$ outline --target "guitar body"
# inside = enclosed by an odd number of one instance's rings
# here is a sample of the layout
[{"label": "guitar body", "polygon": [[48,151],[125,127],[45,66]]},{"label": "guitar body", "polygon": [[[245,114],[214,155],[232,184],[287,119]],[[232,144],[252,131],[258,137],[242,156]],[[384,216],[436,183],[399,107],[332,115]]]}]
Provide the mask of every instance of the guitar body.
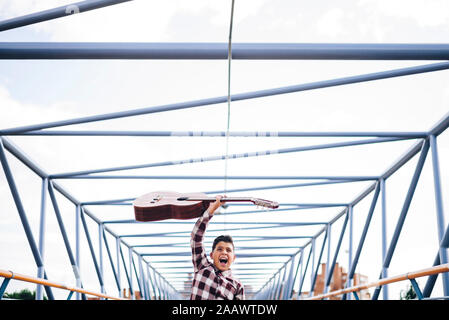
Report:
[{"label": "guitar body", "polygon": [[170,219],[191,219],[201,216],[208,207],[211,201],[204,200],[198,201],[178,201],[177,199],[181,197],[203,198],[207,198],[207,195],[203,193],[187,193],[189,194],[167,191],[160,191],[146,194],[136,199],[133,203],[135,214],[135,219],[138,221],[156,221]]}]

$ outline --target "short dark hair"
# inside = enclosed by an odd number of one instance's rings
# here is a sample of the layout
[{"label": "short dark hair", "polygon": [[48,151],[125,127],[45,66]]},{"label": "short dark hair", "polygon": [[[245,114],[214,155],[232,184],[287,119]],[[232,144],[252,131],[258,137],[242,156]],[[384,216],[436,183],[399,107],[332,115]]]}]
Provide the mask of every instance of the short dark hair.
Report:
[{"label": "short dark hair", "polygon": [[218,243],[222,241],[224,242],[231,243],[234,249],[234,245],[232,237],[229,235],[221,235],[216,238],[215,239],[212,246],[212,250],[213,252],[215,248]]}]

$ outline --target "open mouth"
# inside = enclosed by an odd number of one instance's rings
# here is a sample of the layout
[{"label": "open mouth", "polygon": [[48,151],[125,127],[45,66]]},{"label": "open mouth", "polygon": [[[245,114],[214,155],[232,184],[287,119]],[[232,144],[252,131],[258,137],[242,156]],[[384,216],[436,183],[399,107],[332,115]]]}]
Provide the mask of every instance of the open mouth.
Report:
[{"label": "open mouth", "polygon": [[227,265],[228,259],[229,258],[221,257],[223,258],[219,258],[219,261],[220,265],[225,266]]}]

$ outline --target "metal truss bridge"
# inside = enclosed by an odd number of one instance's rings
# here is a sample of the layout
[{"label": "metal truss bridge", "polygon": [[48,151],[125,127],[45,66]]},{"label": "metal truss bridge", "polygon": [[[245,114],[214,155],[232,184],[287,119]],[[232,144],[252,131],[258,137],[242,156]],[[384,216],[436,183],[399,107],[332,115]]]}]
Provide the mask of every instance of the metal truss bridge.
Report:
[{"label": "metal truss bridge", "polygon": [[[142,116],[151,117],[166,113],[176,119],[177,112],[205,109],[228,102],[259,101],[283,95],[365,83],[369,85],[381,80],[449,70],[449,44],[259,43],[232,43],[232,61],[358,60],[427,61],[413,66],[266,89],[105,113],[0,129],[0,158],[3,175],[1,197],[15,205],[3,210],[4,217],[14,215],[29,248],[31,255],[34,271],[24,272],[0,260],[1,298],[11,284],[11,280],[31,282],[36,288],[36,298],[62,299],[61,290],[71,299],[95,297],[102,299],[188,299],[192,272],[189,244],[190,232],[195,221],[136,222],[133,217],[132,201],[144,193],[173,187],[212,195],[228,193],[279,199],[280,208],[266,213],[244,205],[230,204],[215,217],[207,232],[206,246],[220,233],[230,233],[235,240],[237,257],[233,272],[245,284],[247,299],[323,299],[327,298],[358,299],[361,291],[371,288],[370,299],[396,299],[389,295],[388,284],[409,280],[420,300],[449,295],[448,255],[449,229],[444,219],[441,165],[447,171],[447,163],[439,160],[439,138],[444,136],[449,125],[449,114],[418,131],[278,131],[274,130],[224,131],[205,130],[197,123],[194,130],[178,130],[168,122],[158,127],[164,130],[136,130],[132,124],[104,129],[103,123]],[[229,59],[227,43],[33,42],[0,42],[0,60],[68,60],[139,60],[200,61]],[[104,139],[114,146],[117,159],[121,160],[121,139],[132,139],[137,147],[134,161],[118,165],[112,161],[111,166],[77,169],[59,161],[60,172],[45,168],[38,160],[44,152],[59,160],[58,150],[53,148],[54,137],[62,139]],[[422,259],[423,267],[390,274],[390,264],[396,256],[403,257],[397,247],[400,237],[407,233],[407,218],[426,163],[434,186],[426,189],[435,198],[418,215],[424,225],[416,238],[433,240],[432,260]],[[364,153],[364,147],[396,144],[400,158],[378,151],[368,156],[390,162],[381,172],[362,174],[330,174],[326,164],[338,159],[323,157],[324,152],[335,150],[331,157],[338,157],[347,150]],[[34,24],[119,4],[132,7],[131,1],[96,0],[80,2],[7,20],[0,22],[0,31],[4,32]],[[323,174],[296,174],[283,160],[318,153]],[[361,259],[369,262],[377,271],[376,277],[363,284],[354,282]],[[209,153],[206,144],[221,144],[225,136],[246,149],[237,149],[229,154]],[[401,174],[403,168],[408,168],[402,194],[389,197],[388,182]],[[342,289],[332,290],[335,268],[344,265],[347,270]],[[31,173],[40,183],[30,194],[22,177],[24,171]],[[38,139],[46,146],[27,155],[26,139]],[[221,166],[226,159],[236,164],[238,174],[222,175]],[[314,198],[306,196],[327,187],[333,195],[344,193],[340,200],[320,195]],[[166,160],[158,156],[160,141],[176,150]],[[107,159],[100,146],[89,149],[90,159]],[[374,232],[378,250],[365,249],[369,235]],[[57,259],[49,259],[56,244],[61,248]],[[274,167],[294,174],[267,174]],[[394,215],[386,209],[389,201],[397,202]],[[236,184],[224,190],[218,185],[225,180]],[[194,141],[196,148],[193,154],[183,147]],[[427,231],[424,221],[430,221],[437,227]],[[28,205],[27,197],[38,197],[33,206]],[[321,292],[316,289],[322,265]],[[387,232],[387,216],[394,216],[395,223],[389,223]],[[56,270],[65,270],[66,275],[55,277]],[[433,289],[438,282],[442,289],[437,295]],[[52,232],[48,231],[50,218],[54,219]],[[422,278],[426,282],[420,287],[415,279]],[[2,106],[1,114],[8,113],[8,106]],[[108,198],[102,190],[114,190]],[[4,255],[18,256],[14,249]],[[375,228],[372,222],[377,216],[379,223]],[[149,147],[150,141],[156,141],[156,147]],[[244,161],[251,161],[249,167],[243,166]],[[356,165],[346,160],[347,167]],[[252,168],[259,174],[250,174]]]}]

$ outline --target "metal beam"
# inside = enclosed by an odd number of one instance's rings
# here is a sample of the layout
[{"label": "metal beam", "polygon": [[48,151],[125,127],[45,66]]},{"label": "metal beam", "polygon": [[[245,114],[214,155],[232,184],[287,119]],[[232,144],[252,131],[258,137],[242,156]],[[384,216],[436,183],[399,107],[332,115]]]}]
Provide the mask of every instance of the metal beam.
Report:
[{"label": "metal beam", "polygon": [[[247,262],[237,261],[233,264],[236,265],[245,265],[264,264],[281,264],[285,263],[281,261],[272,261],[274,262],[268,261],[263,261],[257,262],[251,261]],[[192,260],[164,260],[156,261],[158,260],[154,261],[151,261],[152,264],[164,264],[183,263],[189,263],[190,265],[192,264]],[[160,266],[157,267],[160,268]]]},{"label": "metal beam", "polygon": [[353,279],[355,272],[359,259],[366,237],[369,227],[377,202],[380,191],[380,184],[378,183],[376,187],[375,192],[372,199],[369,211],[366,218],[364,227],[360,238],[358,247],[357,248],[355,256],[352,262],[350,271],[348,273],[348,279]]},{"label": "metal beam", "polygon": [[[396,227],[394,232],[387,252],[382,266],[382,270],[380,274],[379,278],[382,278],[383,270],[388,268],[391,262],[393,255],[395,249],[410,206],[421,173],[424,165],[429,148],[429,142],[430,141],[426,140],[423,145],[421,151],[414,173],[401,210]],[[377,287],[373,293],[372,299],[377,301],[381,288],[382,287]]]},{"label": "metal beam", "polygon": [[[187,235],[191,233],[191,231],[179,231],[175,232],[158,233],[142,234],[130,234],[120,235],[119,238],[132,237],[171,237],[177,235]],[[233,228],[219,229],[208,230],[208,233],[214,232],[218,232],[238,230],[245,230],[275,228],[288,227],[292,227],[292,225],[282,226],[284,225],[275,225],[273,226],[250,227],[237,228]],[[324,225],[328,222],[302,222],[300,223],[294,223],[298,226],[305,226]]]},{"label": "metal beam", "polygon": [[92,10],[109,6],[129,1],[132,0],[91,0],[87,1],[83,1],[46,10],[22,16],[9,19],[8,20],[0,21],[0,32],[38,23],[55,19]]},{"label": "metal beam", "polygon": [[379,143],[400,141],[406,138],[376,138],[374,139],[367,139],[318,145],[276,149],[242,153],[238,153],[234,154],[204,157],[186,159],[171,161],[167,161],[124,166],[96,169],[79,171],[54,174],[50,175],[50,178],[72,177],[78,175],[83,175],[108,172],[156,167],[178,165],[190,163],[200,163],[204,162],[231,159],[255,157],[290,153],[311,151],[324,149],[345,147]]},{"label": "metal beam", "polygon": [[[0,44],[0,59],[127,59],[202,60],[221,60],[228,59],[228,43],[154,43],[132,42],[5,42]],[[449,60],[449,44],[405,44],[393,43],[389,44],[357,43],[232,43],[232,60],[239,60]]]},{"label": "metal beam", "polygon": [[[13,176],[8,162],[6,157],[4,144],[5,140],[4,138],[0,137],[0,162],[2,167],[8,184],[22,224],[29,245],[38,270],[44,268],[42,257],[37,245],[34,237],[22,202]],[[51,287],[45,286],[46,293],[49,299],[53,300],[54,296]],[[43,271],[44,278],[47,279],[45,268]]]},{"label": "metal beam", "polygon": [[[41,136],[118,136],[161,137],[225,137],[227,132],[221,131],[136,131],[102,130],[45,130],[41,131],[35,131],[12,133],[6,135]],[[228,132],[229,137],[250,137],[271,138],[294,137],[385,137],[408,138],[423,138],[427,137],[427,132],[305,132],[271,131],[250,131],[246,132],[243,131],[239,132]]]},{"label": "metal beam", "polygon": [[[396,69],[373,73],[308,83],[290,86],[274,88],[231,95],[231,101],[237,101],[258,98],[317,89],[357,83],[377,80],[429,72],[439,71],[449,69],[449,62],[439,63]],[[0,135],[4,135],[14,133],[21,133],[25,132],[69,125],[100,121],[147,114],[154,113],[171,111],[218,104],[228,102],[228,96],[217,97],[171,104],[130,110],[77,118],[12,128],[8,129],[0,130]],[[0,57],[3,50],[0,45]]]},{"label": "metal beam", "polygon": [[[153,253],[142,253],[139,255],[144,256],[191,256],[193,252],[187,251],[185,252],[173,252]],[[242,254],[236,253],[236,256],[239,257],[243,258],[254,257],[289,257],[292,255],[290,254],[277,253],[269,254]]]},{"label": "metal beam", "polygon": [[[226,176],[216,175],[142,175],[78,175],[80,176],[69,177],[53,178],[56,179],[145,179],[168,180],[172,179],[175,180],[223,180]],[[376,180],[380,178],[377,176],[227,176],[226,178],[230,180],[342,180],[359,181]]]},{"label": "metal beam", "polygon": [[[180,225],[187,225],[192,226],[195,224],[195,220],[189,221],[174,221],[170,220],[160,221],[152,221],[142,222],[130,219],[131,220],[118,220],[104,221],[103,224],[127,224],[131,223],[132,224],[136,223],[137,224],[147,224],[155,226],[159,224]],[[275,221],[271,222],[249,221],[242,221],[244,222],[236,221],[226,221],[226,225],[240,224],[241,225],[265,225],[288,226],[293,226],[310,225],[310,223],[317,224],[322,224],[326,222],[277,222]]]}]

